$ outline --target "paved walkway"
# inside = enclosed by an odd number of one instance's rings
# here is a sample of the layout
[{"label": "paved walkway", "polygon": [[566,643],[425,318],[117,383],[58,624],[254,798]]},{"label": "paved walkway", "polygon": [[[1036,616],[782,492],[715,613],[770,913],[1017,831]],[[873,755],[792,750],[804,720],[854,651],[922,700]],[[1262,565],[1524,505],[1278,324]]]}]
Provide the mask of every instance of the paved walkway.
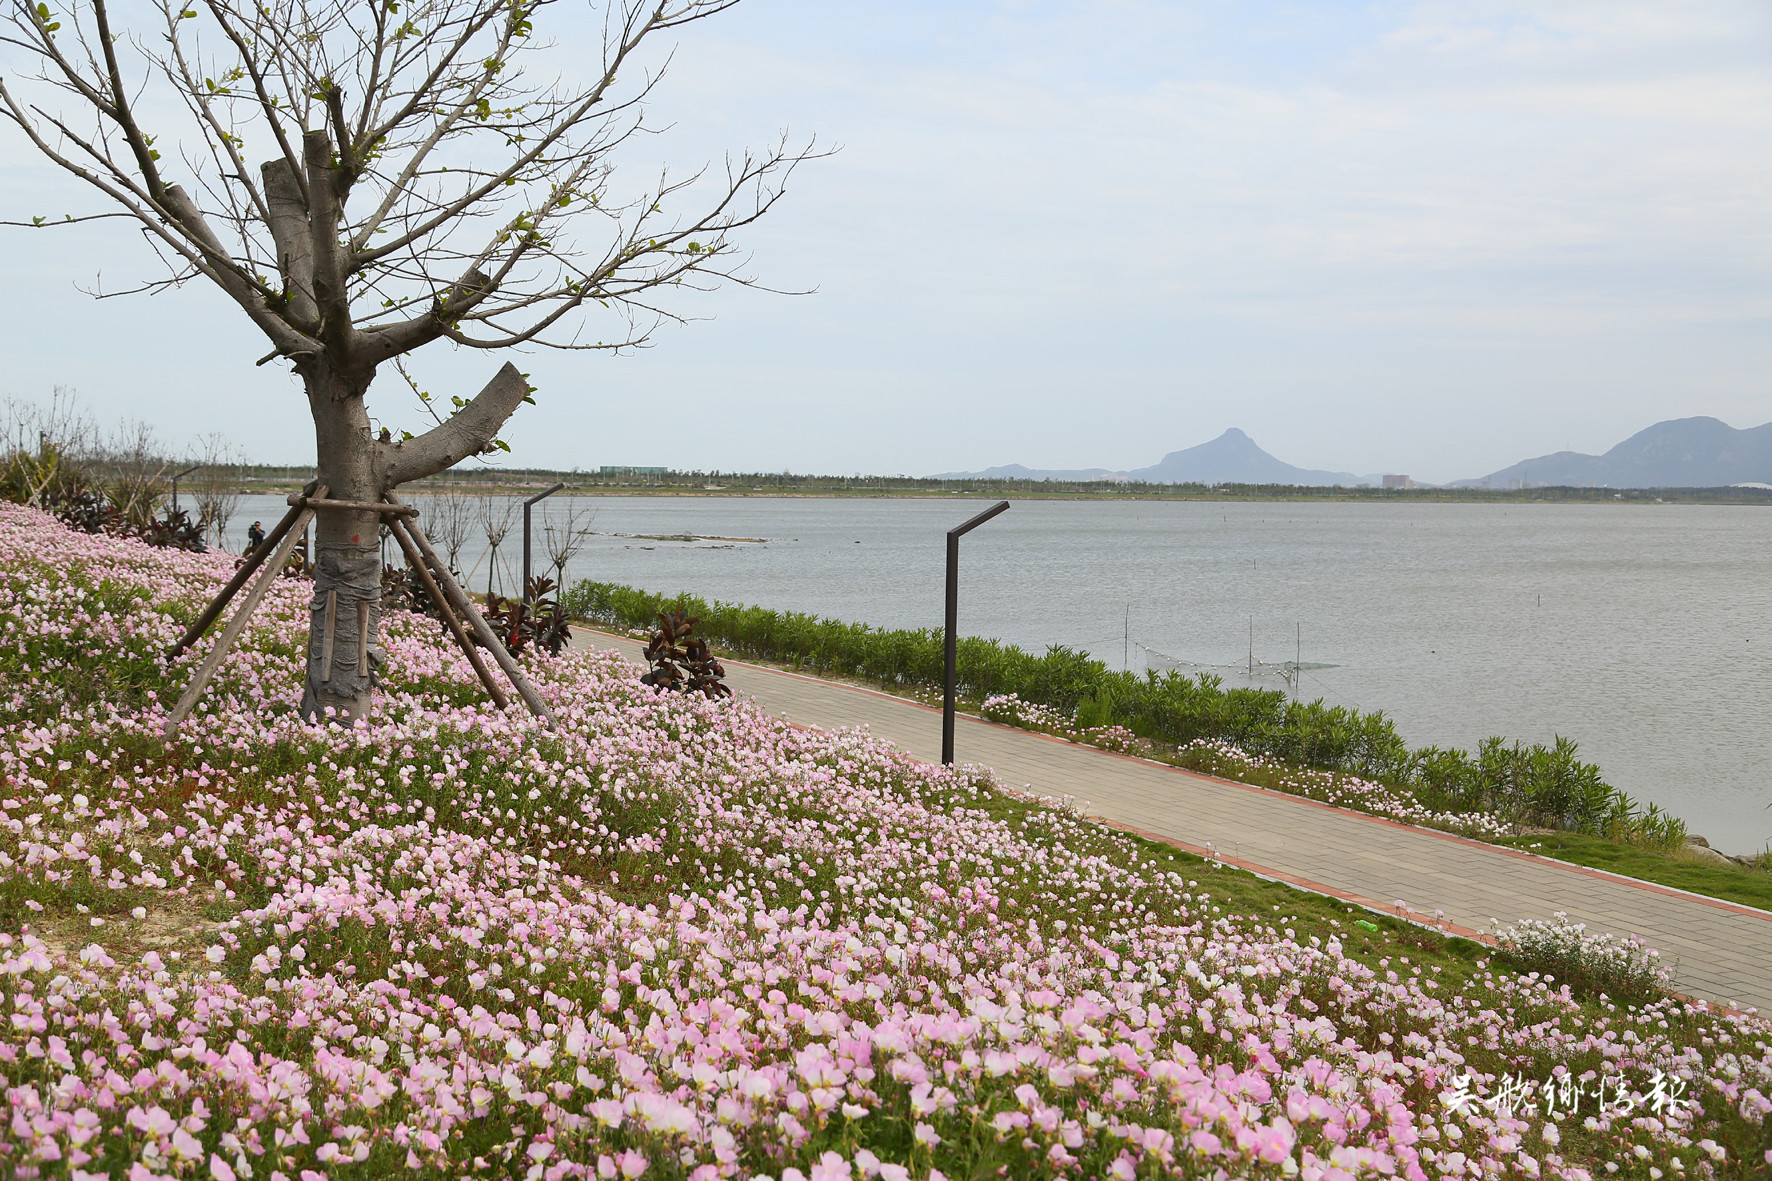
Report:
[{"label": "paved walkway", "polygon": [[[1219,859],[1282,881],[1388,912],[1400,898],[1421,915],[1442,910],[1460,934],[1563,911],[1596,930],[1639,934],[1677,966],[1676,987],[1690,995],[1772,1012],[1772,913],[1437,833],[962,716],[957,720],[956,758],[990,767],[1005,784],[1080,799],[1089,815],[1201,853],[1210,841]],[[940,752],[940,711],[892,695],[728,660],[728,683],[771,713],[793,722],[826,729],[867,726],[872,734],[917,757],[936,760]],[[591,633],[583,642],[640,660],[641,645],[603,633]]]}]

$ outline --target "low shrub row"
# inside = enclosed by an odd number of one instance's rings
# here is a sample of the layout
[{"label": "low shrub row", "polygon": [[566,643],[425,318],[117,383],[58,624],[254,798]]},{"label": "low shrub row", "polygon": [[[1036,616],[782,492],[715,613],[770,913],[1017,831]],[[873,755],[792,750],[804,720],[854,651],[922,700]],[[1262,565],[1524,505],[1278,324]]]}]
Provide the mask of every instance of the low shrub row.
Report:
[{"label": "low shrub row", "polygon": [[[1230,744],[1247,753],[1305,767],[1345,772],[1411,792],[1431,812],[1486,813],[1509,825],[1573,830],[1653,847],[1676,847],[1685,837],[1684,823],[1651,805],[1647,810],[1604,781],[1597,766],[1579,761],[1576,744],[1560,737],[1550,746],[1486,738],[1473,755],[1461,749],[1410,748],[1385,714],[1290,699],[1278,691],[1226,687],[1214,675],[1115,671],[1080,650],[1054,644],[1040,657],[995,640],[963,636],[956,645],[960,693],[970,700],[1009,695],[1058,712],[1072,729],[1123,726],[1142,738],[1182,746],[1203,740]],[[896,686],[939,687],[943,680],[943,637],[940,629],[886,629],[752,606],[711,602],[689,595],[666,596],[616,584],[580,581],[563,598],[568,614],[612,627],[652,628],[660,612],[683,610],[697,618],[699,633],[730,651]]]}]

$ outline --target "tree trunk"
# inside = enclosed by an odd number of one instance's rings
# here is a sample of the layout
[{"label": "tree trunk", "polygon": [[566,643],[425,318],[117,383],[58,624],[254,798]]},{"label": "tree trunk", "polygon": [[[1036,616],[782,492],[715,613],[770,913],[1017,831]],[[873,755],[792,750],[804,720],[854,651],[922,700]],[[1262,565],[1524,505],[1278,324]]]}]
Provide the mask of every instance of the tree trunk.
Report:
[{"label": "tree trunk", "polygon": [[[381,579],[379,515],[373,512],[320,509],[315,525],[314,583],[302,715],[309,720],[323,719],[329,709],[342,721],[354,722],[368,718],[384,657],[378,642]],[[363,399],[374,371],[340,372],[318,357],[299,366],[316,426],[318,473],[330,499],[372,503],[381,501],[388,488]]]}]

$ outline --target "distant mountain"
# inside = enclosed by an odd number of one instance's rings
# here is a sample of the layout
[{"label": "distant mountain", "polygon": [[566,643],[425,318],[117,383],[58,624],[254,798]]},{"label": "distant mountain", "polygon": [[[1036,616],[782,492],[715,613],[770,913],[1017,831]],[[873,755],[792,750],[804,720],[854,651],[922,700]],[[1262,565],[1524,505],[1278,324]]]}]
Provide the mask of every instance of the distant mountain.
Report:
[{"label": "distant mountain", "polygon": [[1637,488],[1720,487],[1738,483],[1772,482],[1772,422],[1740,431],[1711,416],[1662,421],[1632,436],[1600,456],[1565,451],[1528,459],[1478,479],[1458,481],[1455,487],[1520,485]]},{"label": "distant mountain", "polygon": [[944,473],[930,478],[943,479],[1124,480],[1156,483],[1247,484],[1277,484],[1314,486],[1380,484],[1382,477],[1298,468],[1267,454],[1245,432],[1232,427],[1210,442],[1167,454],[1161,461],[1148,467],[1118,473],[1105,469],[1067,470],[1030,469],[1017,464],[974,472]]},{"label": "distant mountain", "polygon": [[1215,440],[1186,449],[1169,453],[1157,464],[1127,473],[1127,478],[1155,483],[1225,483],[1324,486],[1339,485],[1380,484],[1381,476],[1355,476],[1351,473],[1304,469],[1286,463],[1265,452],[1245,432],[1231,427]]},{"label": "distant mountain", "polygon": [[1063,470],[1031,469],[1018,464],[1011,464],[987,469],[977,472],[959,472],[943,473],[927,477],[931,479],[1036,480],[1071,481],[1084,482],[1125,479],[1123,474],[1104,469]]}]

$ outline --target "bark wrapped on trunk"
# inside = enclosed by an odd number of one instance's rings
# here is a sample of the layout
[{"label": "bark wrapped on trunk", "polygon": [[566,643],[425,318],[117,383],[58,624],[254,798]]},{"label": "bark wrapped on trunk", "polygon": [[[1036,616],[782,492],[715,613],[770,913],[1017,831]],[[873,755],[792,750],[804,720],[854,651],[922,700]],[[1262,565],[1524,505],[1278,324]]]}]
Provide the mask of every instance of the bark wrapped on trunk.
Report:
[{"label": "bark wrapped on trunk", "polygon": [[358,720],[367,717],[385,657],[379,645],[381,565],[378,545],[322,542],[317,545],[307,658],[308,671],[302,706],[303,717],[321,719],[329,708],[337,716]]}]

